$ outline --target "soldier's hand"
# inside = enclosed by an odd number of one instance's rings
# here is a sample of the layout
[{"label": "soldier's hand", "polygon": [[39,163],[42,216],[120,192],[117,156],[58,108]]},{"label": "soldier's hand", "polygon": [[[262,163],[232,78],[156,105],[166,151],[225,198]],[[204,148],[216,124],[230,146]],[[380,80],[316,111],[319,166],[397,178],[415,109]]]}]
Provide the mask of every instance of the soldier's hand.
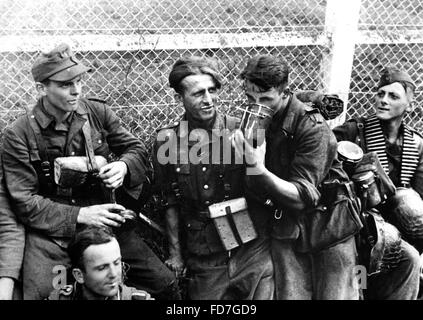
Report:
[{"label": "soldier's hand", "polygon": [[155,300],[155,298],[151,297],[151,296],[147,291],[141,290],[137,290],[136,292],[132,293],[132,300]]},{"label": "soldier's hand", "polygon": [[176,273],[176,277],[185,276],[186,272],[186,270],[184,262],[181,256],[173,256],[171,257],[165,261],[166,266],[170,269]]},{"label": "soldier's hand", "polygon": [[99,172],[99,177],[107,188],[115,189],[121,186],[128,171],[128,168],[125,162],[121,161],[116,161],[108,164],[102,167]]},{"label": "soldier's hand", "polygon": [[124,217],[120,213],[118,213],[126,209],[124,207],[118,204],[101,204],[81,208],[77,218],[77,222],[82,224],[89,225],[105,226],[114,227],[120,227],[125,221]]},{"label": "soldier's hand", "polygon": [[245,139],[243,133],[239,129],[234,132],[232,143],[235,149],[236,157],[240,157],[244,156],[245,162],[247,166],[247,174],[252,175],[260,175],[266,170],[264,164],[266,148],[266,142],[264,141],[261,145],[254,149]]}]

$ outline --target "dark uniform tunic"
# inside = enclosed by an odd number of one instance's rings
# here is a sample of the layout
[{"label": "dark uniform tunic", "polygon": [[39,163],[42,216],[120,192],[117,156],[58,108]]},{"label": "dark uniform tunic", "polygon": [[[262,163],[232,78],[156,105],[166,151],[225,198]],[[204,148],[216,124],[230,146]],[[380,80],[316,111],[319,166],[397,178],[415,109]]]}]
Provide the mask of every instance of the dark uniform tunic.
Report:
[{"label": "dark uniform tunic", "polygon": [[[235,164],[235,154],[227,135],[219,135],[226,129],[227,134],[239,126],[239,120],[218,113],[212,130],[203,135],[199,134],[200,142],[196,139],[196,131],[189,127],[186,121],[177,122],[159,132],[156,141],[154,162],[155,166],[156,180],[162,191],[162,198],[166,207],[177,206],[180,210],[179,216],[187,263],[191,279],[188,290],[191,299],[236,299],[271,298],[273,289],[272,268],[268,246],[268,222],[270,215],[262,215],[259,211],[249,210],[252,220],[259,235],[257,239],[240,246],[230,252],[225,250],[212,219],[208,218],[208,206],[214,203],[245,196],[245,167],[242,162]],[[174,164],[163,163],[164,157],[163,149],[170,145],[169,159],[178,159]],[[194,164],[190,156],[201,155],[202,161]],[[265,278],[269,292],[264,292],[262,286]],[[249,207],[251,202],[247,199]]]},{"label": "dark uniform tunic", "polygon": [[[50,170],[50,179],[46,178],[41,169],[41,162],[45,160],[38,147],[34,134],[26,116],[22,116],[16,120],[13,125],[5,130],[3,161],[5,180],[18,216],[26,227],[27,239],[24,261],[24,298],[33,299],[45,298],[52,289],[52,279],[55,275],[53,269],[57,265],[68,265],[69,259],[65,250],[69,241],[77,226],[77,217],[81,207],[97,204],[106,203],[105,198],[98,183],[94,185],[90,183],[67,190],[60,189],[53,181],[53,170]],[[40,129],[42,137],[47,148],[48,160],[52,169],[55,158],[66,156],[86,156],[84,138],[81,128],[87,119],[90,123],[93,146],[95,155],[101,155],[108,159],[112,153],[127,164],[128,170],[123,187],[127,193],[136,199],[139,197],[145,177],[146,153],[142,144],[130,133],[120,125],[119,119],[112,110],[105,105],[104,101],[81,99],[78,107],[63,124],[56,124],[54,118],[46,112],[40,99],[32,111]],[[125,233],[118,236],[124,260],[133,266],[128,276],[131,281],[136,277],[137,287],[148,288],[153,294],[158,292],[175,279],[170,272],[142,241],[139,237]]]},{"label": "dark uniform tunic", "polygon": [[[286,108],[282,109],[274,116],[269,128],[266,133],[266,152],[265,165],[267,169],[279,177],[295,185],[306,208],[301,212],[287,208],[277,197],[269,198],[282,212],[281,218],[273,220],[272,241],[272,254],[275,266],[276,294],[278,299],[353,299],[358,297],[357,291],[352,288],[349,280],[351,269],[355,264],[355,248],[353,238],[347,241],[314,255],[297,252],[297,242],[306,230],[302,228],[301,219],[317,206],[321,198],[321,184],[325,181],[332,181],[347,182],[348,178],[336,156],[337,148],[336,139],[323,118],[318,111],[305,105],[293,95]],[[256,188],[254,183],[258,178],[252,177],[249,185],[263,197],[269,197],[266,187]]]}]

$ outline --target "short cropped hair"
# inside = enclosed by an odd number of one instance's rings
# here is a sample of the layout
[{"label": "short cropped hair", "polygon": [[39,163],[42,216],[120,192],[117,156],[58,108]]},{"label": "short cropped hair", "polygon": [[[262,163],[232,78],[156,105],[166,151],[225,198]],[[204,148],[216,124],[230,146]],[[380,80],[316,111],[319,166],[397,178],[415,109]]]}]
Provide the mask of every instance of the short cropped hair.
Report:
[{"label": "short cropped hair", "polygon": [[82,261],[84,251],[91,245],[98,245],[108,243],[114,239],[115,239],[115,236],[110,228],[106,227],[92,226],[87,226],[78,230],[72,239],[68,246],[68,253],[71,260],[72,267],[77,268],[84,269],[83,261]]},{"label": "short cropped hair", "polygon": [[283,60],[270,55],[257,55],[248,61],[247,65],[241,73],[240,76],[241,79],[250,81],[265,91],[267,91],[274,87],[283,90],[288,86],[289,73],[290,71],[287,63]]},{"label": "short cropped hair", "polygon": [[221,76],[218,71],[218,67],[216,61],[210,58],[193,56],[180,59],[175,62],[169,75],[169,83],[170,87],[174,89],[177,93],[182,94],[185,89],[181,83],[184,78],[191,75],[200,75],[204,74],[209,75],[214,79],[217,89],[220,89],[222,81]]}]

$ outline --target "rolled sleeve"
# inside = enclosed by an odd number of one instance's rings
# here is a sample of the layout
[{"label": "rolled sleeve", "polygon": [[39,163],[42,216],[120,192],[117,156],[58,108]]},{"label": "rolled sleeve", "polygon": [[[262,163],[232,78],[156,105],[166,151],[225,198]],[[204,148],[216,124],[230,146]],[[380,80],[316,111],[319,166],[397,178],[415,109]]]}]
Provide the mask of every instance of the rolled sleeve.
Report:
[{"label": "rolled sleeve", "polygon": [[19,219],[24,225],[42,232],[47,235],[57,237],[69,237],[73,235],[75,230],[79,207],[59,203],[39,195],[39,183],[37,174],[31,163],[29,148],[23,139],[24,134],[22,130],[20,136],[13,129],[6,129],[4,136],[4,148],[2,157],[3,161],[4,179],[17,215]]}]

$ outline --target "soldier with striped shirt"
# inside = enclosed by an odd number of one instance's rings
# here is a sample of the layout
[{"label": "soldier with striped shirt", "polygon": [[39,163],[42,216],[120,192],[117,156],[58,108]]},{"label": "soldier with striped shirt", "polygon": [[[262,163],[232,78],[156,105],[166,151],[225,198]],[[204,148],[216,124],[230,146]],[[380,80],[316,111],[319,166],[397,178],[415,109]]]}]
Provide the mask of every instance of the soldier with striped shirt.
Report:
[{"label": "soldier with striped shirt", "polygon": [[[383,169],[397,189],[396,194],[377,207],[384,218],[393,224],[401,231],[403,239],[401,245],[401,257],[399,266],[388,272],[383,272],[370,276],[368,280],[368,290],[364,293],[368,299],[416,299],[418,291],[420,267],[418,250],[422,251],[419,241],[420,234],[423,234],[423,202],[421,198],[423,194],[423,138],[418,132],[404,123],[404,116],[413,109],[415,85],[408,73],[395,67],[387,67],[382,72],[375,98],[374,112],[368,116],[350,120],[333,130],[339,142],[346,140],[358,144],[366,152],[376,152]],[[413,205],[406,199],[413,199]],[[416,248],[412,247],[408,242],[412,243]]]}]

